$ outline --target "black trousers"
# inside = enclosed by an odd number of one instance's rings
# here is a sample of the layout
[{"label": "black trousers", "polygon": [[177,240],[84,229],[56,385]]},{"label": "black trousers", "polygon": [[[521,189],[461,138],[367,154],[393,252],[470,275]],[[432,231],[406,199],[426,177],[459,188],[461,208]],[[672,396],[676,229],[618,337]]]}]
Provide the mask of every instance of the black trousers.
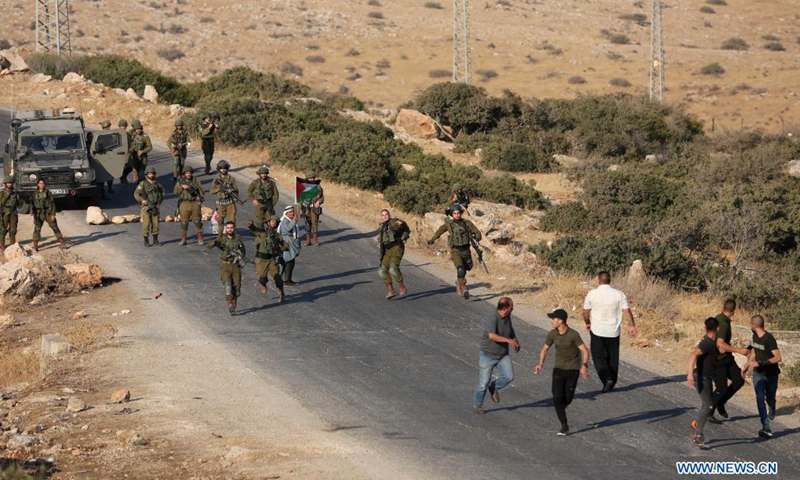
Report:
[{"label": "black trousers", "polygon": [[554,368],[552,379],[552,391],[554,404],[558,418],[562,425],[567,425],[566,408],[572,402],[577,385],[579,374],[579,370],[567,370]]},{"label": "black trousers", "polygon": [[590,348],[593,362],[597,371],[600,380],[604,386],[608,380],[617,383],[619,367],[619,359],[620,337],[613,338],[601,337],[591,333],[591,341]]},{"label": "black trousers", "polygon": [[[727,402],[744,384],[744,380],[742,377],[741,370],[733,358],[729,358],[721,361],[718,360],[715,369],[714,384],[715,388],[713,397],[714,399],[714,407],[716,408],[720,405],[724,406]],[[730,386],[727,380],[731,380]]]}]

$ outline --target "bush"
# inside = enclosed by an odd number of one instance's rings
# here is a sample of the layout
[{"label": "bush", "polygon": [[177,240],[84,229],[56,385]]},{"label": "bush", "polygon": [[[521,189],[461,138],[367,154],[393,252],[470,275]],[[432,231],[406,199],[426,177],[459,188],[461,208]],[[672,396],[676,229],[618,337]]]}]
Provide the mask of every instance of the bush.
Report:
[{"label": "bush", "polygon": [[643,14],[637,13],[632,14],[624,14],[617,17],[622,20],[631,21],[643,26],[647,25],[647,16]]},{"label": "bush", "polygon": [[712,5],[723,6],[727,5],[727,4],[726,0],[706,0],[706,3]]},{"label": "bush", "polygon": [[618,44],[623,45],[631,43],[630,42],[630,38],[623,34],[613,34],[608,37],[610,42],[614,44]]},{"label": "bush", "polygon": [[701,68],[700,73],[704,75],[720,76],[725,73],[725,70],[719,63],[715,62],[705,66]]},{"label": "bush", "polygon": [[508,173],[499,177],[481,179],[476,186],[476,196],[490,202],[502,203],[528,209],[541,209],[546,205],[546,201],[540,192],[534,189],[534,184],[523,182]]},{"label": "bush", "polygon": [[359,56],[360,54],[361,53],[357,50],[351,48],[346,54],[346,56]]},{"label": "bush", "polygon": [[168,33],[175,35],[182,34],[188,32],[188,29],[186,28],[182,25],[176,24],[172,24],[167,30]]},{"label": "bush", "polygon": [[437,69],[429,71],[429,77],[432,78],[448,78],[452,76],[452,71],[443,69]]},{"label": "bush", "polygon": [[434,9],[443,9],[441,3],[428,1],[428,2],[423,3],[425,8]]},{"label": "bush", "polygon": [[527,144],[511,142],[496,141],[490,143],[483,148],[481,164],[484,168],[502,170],[512,172],[529,172],[542,173],[549,172],[554,170],[554,161],[551,156]]},{"label": "bush", "polygon": [[771,51],[784,51],[786,50],[784,46],[781,43],[777,42],[772,42],[764,45],[764,48]]},{"label": "bush", "polygon": [[776,36],[771,34],[766,34],[761,37],[764,40],[773,42],[781,40]]},{"label": "bush", "polygon": [[369,0],[367,4],[370,6],[375,6],[379,7],[382,6],[382,5],[379,0]]},{"label": "bush", "polygon": [[493,70],[483,69],[479,69],[474,72],[480,77],[481,82],[486,82],[493,78],[499,77],[497,72]]},{"label": "bush", "polygon": [[8,40],[4,39],[0,39],[0,50],[10,49],[12,46],[10,42]]},{"label": "bush", "polygon": [[294,75],[301,77],[303,74],[303,68],[292,63],[288,61],[284,61],[279,67],[279,70],[283,73]]},{"label": "bush", "polygon": [[587,82],[586,81],[583,77],[579,76],[571,76],[568,80],[569,85],[570,84],[584,84]]},{"label": "bush", "polygon": [[631,83],[625,79],[615,77],[610,80],[609,83],[611,86],[622,87],[630,87]]},{"label": "bush", "polygon": [[374,11],[368,13],[368,17],[374,19],[384,19],[382,12]]},{"label": "bush", "polygon": [[717,12],[711,7],[707,6],[702,6],[700,9],[701,14],[702,13],[709,14],[714,14]]},{"label": "bush", "polygon": [[425,183],[415,180],[403,182],[397,185],[390,186],[385,190],[384,195],[385,199],[393,206],[400,209],[405,212],[423,215],[431,210],[431,207],[439,203],[439,199],[433,191]]},{"label": "bush", "polygon": [[177,60],[184,57],[185,55],[180,49],[173,47],[165,49],[161,49],[157,51],[157,56],[171,62],[172,61]]},{"label": "bush", "polygon": [[741,51],[749,49],[749,46],[746,41],[742,39],[737,37],[727,39],[722,45],[721,48],[724,50],[736,50]]},{"label": "bush", "polygon": [[384,58],[376,63],[376,67],[380,69],[387,69],[391,67],[391,65],[390,61]]},{"label": "bush", "polygon": [[322,56],[316,55],[306,56],[306,61],[310,63],[324,63],[326,59]]}]

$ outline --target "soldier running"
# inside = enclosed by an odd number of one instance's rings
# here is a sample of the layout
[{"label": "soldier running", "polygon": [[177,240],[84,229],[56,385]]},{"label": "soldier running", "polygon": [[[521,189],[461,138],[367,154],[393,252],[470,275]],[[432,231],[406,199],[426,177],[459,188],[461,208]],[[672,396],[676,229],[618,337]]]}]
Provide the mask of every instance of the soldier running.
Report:
[{"label": "soldier running", "polygon": [[212,121],[211,115],[206,114],[203,119],[203,123],[200,127],[201,145],[202,151],[204,155],[205,167],[205,174],[207,175],[211,173],[211,163],[213,160],[213,156],[215,149],[215,145],[216,129],[218,128],[218,124],[216,121]]},{"label": "soldier running", "polygon": [[145,169],[146,178],[137,185],[134,194],[135,199],[142,205],[141,212],[142,232],[145,247],[150,247],[149,238],[150,233],[152,233],[153,239],[152,245],[162,246],[158,239],[159,231],[159,208],[165,197],[165,191],[162,185],[156,181],[156,171],[154,167],[150,166]]},{"label": "soldier running", "polygon": [[261,166],[257,171],[259,178],[250,183],[248,190],[248,197],[254,205],[256,219],[258,224],[262,224],[269,216],[275,216],[274,206],[279,200],[279,193],[275,180],[269,177],[269,168],[265,166]]},{"label": "soldier running", "polygon": [[381,253],[381,264],[378,272],[387,288],[386,300],[393,298],[397,295],[393,285],[393,279],[398,285],[400,296],[404,296],[407,292],[400,266],[401,261],[404,254],[405,243],[408,239],[411,231],[407,223],[399,218],[391,218],[389,210],[385,209],[381,211],[382,221],[377,239]]},{"label": "soldier running", "polygon": [[264,228],[256,226],[252,221],[248,222],[248,228],[256,237],[255,247],[256,249],[255,258],[256,256],[255,264],[258,275],[258,280],[262,293],[267,293],[268,289],[267,287],[268,277],[272,277],[279,292],[279,302],[284,302],[285,296],[283,282],[278,264],[283,262],[283,252],[289,249],[289,245],[284,240],[277,230],[279,219],[274,215],[268,218]]},{"label": "soldier running", "polygon": [[189,142],[188,134],[185,129],[183,120],[179,119],[174,122],[174,129],[167,142],[168,145],[171,150],[173,158],[173,182],[177,183],[183,169],[187,155],[187,146]]},{"label": "soldier running", "polygon": [[470,238],[480,241],[482,237],[480,230],[470,221],[462,218],[464,209],[459,204],[455,204],[449,208],[451,218],[447,218],[444,224],[436,231],[434,235],[426,244],[431,245],[445,232],[449,232],[448,243],[451,249],[451,259],[457,271],[457,282],[456,280],[457,293],[465,299],[469,299],[469,293],[466,286],[466,274],[473,268],[473,261],[470,248]]},{"label": "soldier running", "polygon": [[173,193],[178,196],[178,210],[181,222],[180,225],[181,232],[179,245],[183,246],[187,244],[186,240],[188,231],[189,222],[193,222],[199,246],[204,243],[203,239],[201,205],[204,200],[204,189],[199,179],[193,177],[193,171],[192,167],[187,166],[183,168],[183,177],[175,185]]},{"label": "soldier running", "polygon": [[216,203],[218,220],[219,224],[225,224],[227,219],[235,223],[237,208],[235,199],[227,192],[227,186],[231,187],[233,192],[238,196],[239,191],[235,178],[228,173],[230,165],[225,159],[219,161],[216,167],[219,176],[213,181],[210,192],[217,195]]},{"label": "soldier running", "polygon": [[[305,219],[306,242],[306,246],[310,246],[312,235],[315,246],[319,246],[318,237],[318,230],[319,220],[322,210],[321,206],[324,202],[324,195],[322,187],[318,185],[318,194],[313,198],[303,200],[301,204],[301,214]],[[316,173],[312,171],[305,172],[306,180],[312,181],[316,181]]]},{"label": "soldier running", "polygon": [[0,224],[0,252],[4,251],[7,244],[5,242],[7,234],[9,238],[8,246],[16,243],[16,237],[18,221],[18,215],[17,211],[23,202],[14,188],[14,176],[8,175],[3,179],[4,187],[0,193],[0,207],[2,210],[2,221]]},{"label": "soldier running", "polygon": [[45,221],[53,232],[60,245],[60,249],[66,249],[66,242],[58,226],[56,218],[56,209],[54,196],[46,187],[46,183],[44,179],[40,178],[37,183],[37,190],[32,197],[32,209],[31,213],[34,221],[34,229],[32,238],[33,242],[33,251],[38,252],[39,241],[41,237],[41,230]]},{"label": "soldier running", "polygon": [[135,182],[141,182],[142,170],[147,167],[148,159],[148,154],[152,149],[152,143],[149,137],[143,130],[143,125],[138,119],[134,119],[132,125],[134,132],[131,139],[131,166],[133,169]]},{"label": "soldier running", "polygon": [[235,223],[232,221],[227,221],[224,225],[224,231],[219,233],[215,240],[208,245],[209,249],[216,247],[221,249],[220,279],[225,289],[225,295],[230,315],[235,315],[237,299],[240,295],[241,291],[241,264],[244,263],[246,251],[243,243],[241,239],[235,232]]},{"label": "soldier running", "polygon": [[127,130],[128,122],[124,119],[120,119],[118,122],[118,128],[126,134],[128,138],[128,149],[122,174],[120,178],[120,182],[124,185],[127,185],[129,183],[127,178],[133,169],[132,165],[131,156],[132,149],[133,143],[133,136],[132,132]]}]

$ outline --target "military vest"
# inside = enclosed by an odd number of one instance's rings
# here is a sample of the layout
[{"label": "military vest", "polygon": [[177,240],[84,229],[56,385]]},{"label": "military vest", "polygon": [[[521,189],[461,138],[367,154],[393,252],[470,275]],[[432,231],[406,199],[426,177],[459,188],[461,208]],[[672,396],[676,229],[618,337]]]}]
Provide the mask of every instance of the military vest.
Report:
[{"label": "military vest", "polygon": [[276,230],[272,230],[267,227],[264,235],[260,237],[256,237],[255,244],[255,248],[257,253],[269,255],[271,257],[275,257],[282,254],[282,239]]},{"label": "military vest", "polygon": [[41,192],[37,190],[33,195],[31,201],[32,205],[39,213],[43,212],[48,211],[52,208],[53,202],[52,195],[49,191],[45,189],[45,191]]},{"label": "military vest", "polygon": [[262,204],[269,204],[273,203],[273,188],[274,183],[273,180],[268,178],[267,182],[262,182],[260,179],[256,180],[256,186],[253,192],[253,197],[257,200]]},{"label": "military vest", "polygon": [[[235,234],[231,239],[227,234],[223,233],[218,236],[217,241],[229,250],[239,250],[243,256],[245,253],[244,247],[239,236]],[[236,259],[236,255],[224,249],[223,247],[220,259],[225,261],[234,262]]]},{"label": "military vest", "polygon": [[0,193],[0,204],[5,212],[10,210],[15,211],[21,204],[21,200],[17,192],[13,190],[9,190],[4,188]]},{"label": "military vest", "polygon": [[[187,190],[181,189],[179,196],[180,199],[184,201],[190,201],[199,199],[203,197],[203,190],[202,185],[198,179],[194,177],[190,180],[186,181],[185,177],[179,180],[180,185],[189,185],[190,188]],[[191,191],[193,186],[196,189],[193,194]]]},{"label": "military vest", "polygon": [[200,132],[202,140],[207,141],[213,141],[215,138],[215,128],[212,124],[207,125],[203,124],[200,128]]},{"label": "military vest", "polygon": [[448,229],[449,233],[448,244],[451,247],[461,247],[469,245],[470,232],[464,220],[455,221],[451,219],[448,219]]},{"label": "military vest", "polygon": [[[188,135],[185,130],[181,131],[175,129],[172,134],[170,138],[171,148],[174,150],[183,150],[187,148],[185,143],[188,143]],[[178,144],[184,144],[183,147],[178,147]]]},{"label": "military vest", "polygon": [[[404,226],[405,222],[396,218],[391,218],[389,221],[382,223],[379,235],[378,242],[382,244],[389,244],[403,242],[408,238],[404,237],[406,233]],[[392,228],[391,225],[400,225],[396,228]]]},{"label": "military vest", "polygon": [[145,134],[138,135],[134,133],[132,136],[131,145],[131,150],[135,152],[142,151],[146,149],[148,136]]},{"label": "military vest", "polygon": [[147,200],[149,204],[156,206],[162,203],[164,196],[164,191],[162,186],[157,182],[150,182],[145,180],[140,183],[141,188],[140,195]]}]

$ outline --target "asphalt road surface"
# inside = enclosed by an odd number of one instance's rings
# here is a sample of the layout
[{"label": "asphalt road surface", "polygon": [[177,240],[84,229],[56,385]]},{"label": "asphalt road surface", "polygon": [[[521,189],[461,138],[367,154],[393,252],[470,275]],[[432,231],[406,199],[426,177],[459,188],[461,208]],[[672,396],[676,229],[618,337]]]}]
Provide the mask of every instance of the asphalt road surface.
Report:
[{"label": "asphalt road surface", "polygon": [[[677,461],[778,461],[780,478],[800,478],[800,434],[777,423],[774,440],[762,441],[755,436],[760,424],[756,415],[729,406],[732,420],[721,426],[707,425],[708,452],[691,446],[689,424],[700,401],[695,392],[682,383],[683,375],[664,377],[623,364],[618,387],[610,394],[598,394],[600,384],[590,364],[590,380],[579,382],[577,395],[568,412],[572,432],[568,437],[557,437],[558,422],[550,398],[551,351],[543,374],[534,377],[532,370],[547,332],[518,320],[514,323],[523,351],[513,356],[516,376],[513,386],[501,392],[501,403],[494,405],[487,396],[486,415],[472,413],[472,397],[477,378],[477,350],[484,322],[492,313],[496,295],[465,301],[457,296],[453,284],[430,275],[414,265],[403,266],[410,293],[405,298],[388,301],[376,270],[377,256],[372,237],[326,215],[321,225],[321,247],[303,247],[294,273],[301,286],[287,289],[287,303],[278,304],[275,291],[261,295],[252,265],[245,272],[238,316],[229,317],[218,275],[219,251],[196,245],[178,246],[178,223],[162,224],[162,247],[143,248],[140,224],[85,226],[83,210],[62,211],[63,232],[77,242],[93,242],[98,252],[132,264],[152,288],[140,296],[163,293],[162,301],[179,302],[185,312],[195,317],[198,327],[242,358],[251,368],[272,379],[310,411],[331,425],[331,435],[347,435],[400,465],[408,465],[430,478],[658,478],[675,478]],[[116,193],[101,205],[111,215],[139,212],[131,186],[115,185]],[[171,192],[171,158],[161,147],[149,160],[160,171],[159,181]],[[8,113],[0,110],[0,138],[4,144],[8,129]],[[252,205],[246,204],[237,216],[241,227],[252,217]],[[175,210],[175,196],[170,194],[162,209],[162,215]],[[242,193],[251,179],[236,173]],[[202,158],[195,153],[189,162],[198,167]],[[252,239],[248,235],[245,242],[252,259]],[[203,175],[201,179],[208,190],[212,177]],[[399,472],[386,472],[386,477],[399,476]]]}]

